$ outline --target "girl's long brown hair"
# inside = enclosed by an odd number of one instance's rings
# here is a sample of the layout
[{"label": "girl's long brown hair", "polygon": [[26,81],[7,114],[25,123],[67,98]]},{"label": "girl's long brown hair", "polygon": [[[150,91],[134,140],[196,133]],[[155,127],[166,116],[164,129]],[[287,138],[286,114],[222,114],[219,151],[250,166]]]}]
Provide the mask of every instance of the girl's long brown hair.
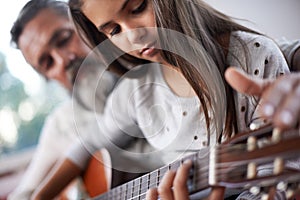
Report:
[{"label": "girl's long brown hair", "polygon": [[[236,122],[235,105],[232,90],[226,82],[224,78],[224,73],[228,65],[226,61],[226,55],[229,51],[228,46],[222,44],[222,36],[229,35],[233,31],[239,30],[256,33],[256,32],[236,23],[228,16],[214,9],[210,6],[200,0],[150,0],[153,5],[157,27],[164,29],[173,30],[181,33],[191,38],[200,44],[201,48],[190,45],[189,47],[194,54],[196,60],[197,66],[193,66],[186,60],[180,56],[168,51],[163,51],[163,55],[167,62],[178,67],[190,84],[196,93],[201,103],[204,112],[208,134],[208,139],[213,126],[217,134],[219,142],[222,137],[231,137],[236,130]],[[81,36],[92,49],[108,38],[100,32],[90,21],[81,11],[82,4],[81,0],[69,0],[70,12],[72,18]],[[124,73],[127,69],[121,63],[128,62],[132,65],[144,63],[147,61],[134,58],[129,55],[125,54],[111,64],[111,69],[120,73]],[[174,38],[168,37],[162,30],[160,33],[160,44],[163,49],[170,49],[170,46],[178,47]],[[109,51],[114,52],[121,51],[116,47],[110,44]],[[186,41],[188,45],[190,41]]]}]

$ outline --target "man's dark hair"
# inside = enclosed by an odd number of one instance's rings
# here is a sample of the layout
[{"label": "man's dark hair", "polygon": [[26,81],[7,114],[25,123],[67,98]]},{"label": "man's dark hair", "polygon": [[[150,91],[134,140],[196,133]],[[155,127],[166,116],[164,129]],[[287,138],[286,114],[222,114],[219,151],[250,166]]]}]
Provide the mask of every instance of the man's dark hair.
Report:
[{"label": "man's dark hair", "polygon": [[14,47],[19,48],[18,40],[23,31],[24,27],[40,12],[45,9],[50,9],[52,10],[60,16],[68,18],[68,6],[66,2],[55,0],[31,0],[23,7],[18,16],[12,27],[10,32],[11,34],[11,43]]}]

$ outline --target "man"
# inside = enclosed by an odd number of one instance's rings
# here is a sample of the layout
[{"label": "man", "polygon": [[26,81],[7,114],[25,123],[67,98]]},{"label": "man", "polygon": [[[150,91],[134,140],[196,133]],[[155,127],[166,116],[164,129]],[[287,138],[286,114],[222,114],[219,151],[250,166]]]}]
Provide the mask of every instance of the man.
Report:
[{"label": "man", "polygon": [[[11,30],[12,42],[22,53],[28,63],[38,72],[47,79],[56,80],[71,93],[74,92],[74,81],[81,65],[90,50],[80,39],[75,32],[71,22],[68,17],[68,8],[66,3],[53,0],[31,0],[24,6],[19,15]],[[85,109],[76,101],[69,100],[57,108],[47,119],[40,138],[35,154],[22,180],[19,185],[9,197],[10,200],[15,200],[29,199],[34,191],[45,178],[50,170],[63,154],[76,140],[81,139],[77,135],[77,129],[83,129],[88,123],[95,122],[94,113]],[[94,95],[94,90],[90,90],[89,97],[96,97],[97,111],[102,112],[106,98],[112,90],[117,78],[108,72],[101,77],[101,87],[97,88]],[[92,69],[90,75],[97,75],[100,66],[90,66]],[[91,107],[86,100],[82,98],[86,106]],[[76,121],[74,124],[74,113],[76,116]],[[118,179],[112,184],[118,184]],[[76,91],[78,97],[78,94],[83,91]],[[84,71],[85,75],[90,72]],[[85,94],[80,97],[87,96]]]}]

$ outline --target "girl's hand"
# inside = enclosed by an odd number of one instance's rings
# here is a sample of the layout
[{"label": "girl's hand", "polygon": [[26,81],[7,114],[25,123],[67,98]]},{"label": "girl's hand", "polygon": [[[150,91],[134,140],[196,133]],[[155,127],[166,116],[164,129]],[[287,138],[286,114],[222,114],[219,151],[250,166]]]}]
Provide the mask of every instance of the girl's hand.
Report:
[{"label": "girl's hand", "polygon": [[258,79],[249,75],[244,72],[233,67],[229,67],[225,73],[225,77],[228,83],[235,89],[239,92],[250,95],[255,95],[261,97],[261,112],[262,116],[272,120],[274,126],[282,130],[295,127],[300,120],[300,73],[293,73],[285,75],[279,77],[273,81],[268,80]]},{"label": "girl's hand", "polygon": [[[159,198],[165,200],[187,200],[189,199],[189,195],[187,186],[187,182],[189,173],[189,171],[192,165],[192,161],[185,161],[178,169],[175,173],[175,171],[168,171],[164,176],[158,188],[154,188],[150,189],[147,193],[146,200],[157,200],[159,196]],[[214,200],[219,199],[223,199],[225,189],[223,188],[214,188],[211,193],[208,199]]]}]

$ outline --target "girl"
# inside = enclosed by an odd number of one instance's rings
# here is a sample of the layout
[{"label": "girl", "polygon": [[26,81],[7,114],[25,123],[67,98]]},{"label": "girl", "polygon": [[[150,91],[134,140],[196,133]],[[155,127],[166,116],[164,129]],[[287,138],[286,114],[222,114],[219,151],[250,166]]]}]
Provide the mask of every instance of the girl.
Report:
[{"label": "girl", "polygon": [[[104,115],[100,116],[101,128],[100,132],[107,135],[101,141],[94,138],[90,142],[99,147],[109,146],[105,140],[109,138],[110,142],[119,142],[122,135],[118,133],[117,127],[124,132],[130,133],[130,128],[138,124],[150,144],[157,149],[163,151],[162,156],[166,163],[172,161],[184,152],[198,150],[203,147],[221,142],[238,132],[248,130],[251,124],[266,123],[261,117],[266,117],[278,127],[285,128],[294,126],[299,118],[300,105],[297,99],[299,87],[299,73],[285,76],[273,82],[253,80],[245,74],[233,69],[227,71],[227,80],[237,89],[248,94],[261,96],[258,107],[258,98],[233,91],[225,80],[225,71],[230,66],[235,66],[240,70],[258,78],[266,78],[274,80],[279,75],[288,74],[289,70],[282,54],[272,40],[234,22],[227,16],[215,10],[200,0],[168,0],[164,1],[154,0],[121,0],[117,1],[105,0],[69,0],[71,14],[76,26],[83,38],[91,47],[95,47],[99,44],[98,50],[109,65],[109,69],[124,74],[128,68],[122,66],[134,66],[142,64],[148,64],[138,68],[136,79],[122,81],[119,88],[110,99],[107,108]],[[128,95],[133,98],[124,105],[124,98]],[[144,111],[152,106],[148,116]],[[127,92],[126,96],[118,91]],[[262,110],[262,114],[258,113],[258,108]],[[153,105],[161,105],[158,109]],[[288,84],[290,87],[281,87]]]}]

